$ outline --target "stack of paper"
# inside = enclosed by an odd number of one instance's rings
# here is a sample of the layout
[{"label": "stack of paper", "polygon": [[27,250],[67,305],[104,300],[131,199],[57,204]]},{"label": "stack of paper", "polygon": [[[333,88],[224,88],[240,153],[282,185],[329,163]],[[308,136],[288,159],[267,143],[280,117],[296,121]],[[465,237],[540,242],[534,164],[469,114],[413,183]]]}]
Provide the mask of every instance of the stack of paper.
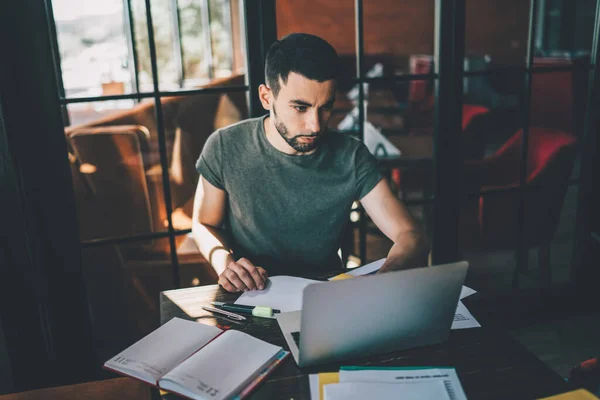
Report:
[{"label": "stack of paper", "polygon": [[386,368],[382,367],[342,367],[338,373],[313,374],[309,376],[309,380],[312,400],[365,399],[373,400],[394,398],[428,400],[466,400],[466,396],[454,368],[429,368],[417,367],[413,368],[397,367]]}]

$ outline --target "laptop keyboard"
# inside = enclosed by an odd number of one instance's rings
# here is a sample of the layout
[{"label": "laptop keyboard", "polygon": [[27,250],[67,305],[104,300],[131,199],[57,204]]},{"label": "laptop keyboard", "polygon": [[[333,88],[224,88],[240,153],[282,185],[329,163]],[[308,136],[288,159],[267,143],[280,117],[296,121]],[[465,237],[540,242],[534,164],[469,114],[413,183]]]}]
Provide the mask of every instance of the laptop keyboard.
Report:
[{"label": "laptop keyboard", "polygon": [[299,348],[300,344],[300,333],[299,331],[297,332],[292,332],[291,334],[298,348]]}]

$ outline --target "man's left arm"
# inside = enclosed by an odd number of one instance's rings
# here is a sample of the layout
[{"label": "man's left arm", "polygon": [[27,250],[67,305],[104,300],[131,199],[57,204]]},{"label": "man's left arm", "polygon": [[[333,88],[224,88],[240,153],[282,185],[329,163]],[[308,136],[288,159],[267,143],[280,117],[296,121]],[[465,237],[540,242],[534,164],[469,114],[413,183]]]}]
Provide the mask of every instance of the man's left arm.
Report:
[{"label": "man's left arm", "polygon": [[392,192],[386,180],[382,178],[377,185],[367,194],[360,201],[365,210],[376,225],[394,243],[389,252],[387,259],[378,272],[407,269],[428,265],[429,243],[424,231],[410,214],[406,206],[401,203]]}]

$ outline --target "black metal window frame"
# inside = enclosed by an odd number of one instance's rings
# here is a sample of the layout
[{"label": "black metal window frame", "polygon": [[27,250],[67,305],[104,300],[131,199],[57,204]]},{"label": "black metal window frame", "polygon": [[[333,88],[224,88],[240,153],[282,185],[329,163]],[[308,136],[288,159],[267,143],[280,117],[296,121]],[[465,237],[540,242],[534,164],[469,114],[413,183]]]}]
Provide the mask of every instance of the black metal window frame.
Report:
[{"label": "black metal window frame", "polygon": [[[134,100],[138,101],[144,98],[153,98],[156,91],[148,92],[141,92],[140,89],[136,35],[132,6],[132,0],[122,0],[123,6],[123,13],[124,31],[128,48],[128,57],[132,86],[133,90],[131,94],[85,97],[66,97],[63,80],[60,54],[57,31],[52,6],[52,0],[47,0],[46,4],[50,21],[50,36],[53,49],[55,66],[57,73],[57,84],[59,89],[61,105],[65,105],[84,102],[95,102],[113,100]],[[173,38],[173,58],[177,67],[178,83],[179,87],[183,88],[187,79],[184,66],[185,57],[182,40],[179,0],[168,0],[170,4],[170,20]],[[207,53],[208,63],[208,73],[209,79],[214,79],[215,69],[212,65],[213,53],[212,35],[210,31],[211,18],[210,13],[210,0],[198,0],[201,6],[202,22],[207,29],[203,29],[203,39]],[[185,90],[183,91],[161,91],[160,94],[164,97],[175,94],[201,94],[194,90]],[[229,13],[223,13],[226,17],[226,26],[231,27],[231,18]],[[229,60],[233,60],[233,44],[228,55]],[[68,113],[63,109],[66,124],[69,124]],[[231,1],[228,0],[228,11],[231,11]],[[148,32],[150,39],[150,28]]]},{"label": "black metal window frame", "polygon": [[[135,33],[131,8],[131,0],[124,0],[124,11],[127,40],[131,50],[130,59],[135,69],[134,80],[136,92],[128,94],[88,97],[66,97],[64,88],[58,39],[51,0],[46,0],[46,6],[49,18],[50,37],[52,44],[53,59],[57,73],[57,80],[64,121],[68,123],[68,113],[65,107],[70,104],[89,102],[99,102],[111,100],[131,100],[154,99],[155,111],[157,122],[157,131],[164,197],[167,220],[167,231],[116,237],[106,237],[92,240],[80,241],[83,248],[113,244],[119,244],[168,238],[169,242],[172,267],[172,276],[175,287],[180,287],[180,269],[176,250],[175,237],[189,233],[192,229],[180,230],[174,229],[172,219],[172,206],[163,112],[161,100],[166,97],[175,96],[188,96],[218,93],[249,92],[250,85],[236,85],[173,91],[160,91],[159,84],[156,49],[151,1],[145,0],[147,31],[148,35],[153,86],[153,90],[149,92],[140,92],[137,65],[137,52],[135,46]],[[183,50],[181,44],[181,32],[179,28],[179,8],[176,0],[171,0],[172,22],[175,26],[174,33],[174,40],[179,44],[175,48],[175,57],[179,57],[179,83],[182,88],[185,78],[183,67]],[[210,23],[209,0],[201,0],[203,5],[204,21]],[[209,53],[212,53],[212,43],[209,31],[205,36],[208,45]],[[214,70],[210,66],[209,71]],[[213,76],[212,72],[208,75]]]},{"label": "black metal window frame", "polygon": [[[460,153],[462,106],[462,84],[465,78],[506,73],[519,73],[523,80],[521,108],[523,112],[522,128],[523,132],[519,188],[488,190],[467,194],[472,197],[487,196],[518,191],[519,197],[518,236],[516,279],[518,272],[526,269],[528,261],[523,229],[526,216],[524,211],[528,149],[528,141],[531,100],[531,81],[534,74],[575,70],[578,66],[537,67],[533,65],[538,0],[530,0],[529,24],[527,54],[524,65],[464,72],[463,57],[465,48],[466,0],[435,0],[435,38],[434,71],[429,74],[412,74],[371,78],[366,76],[363,66],[364,62],[363,0],[355,0],[356,68],[356,76],[348,81],[358,84],[358,137],[363,138],[365,119],[364,108],[365,96],[363,83],[387,82],[391,83],[430,79],[435,85],[434,151],[433,156],[435,187],[433,195],[419,200],[407,201],[408,206],[432,204],[434,216],[432,239],[432,263],[437,264],[458,260],[459,246],[456,236],[460,203],[459,184],[463,160],[455,156]],[[159,84],[150,0],[145,0],[154,90],[123,95],[73,98],[65,98],[55,26],[51,10],[51,0],[46,0],[51,18],[50,25],[61,105],[96,101],[153,98],[155,102],[161,167],[168,224],[168,231],[121,237],[111,237],[81,242],[83,247],[167,238],[170,243],[174,284],[179,287],[179,267],[175,245],[175,236],[187,234],[190,230],[175,230],[172,225],[170,188],[161,98],[171,96],[184,96],[241,91],[248,93],[250,115],[255,116],[262,112],[255,95],[257,87],[263,80],[263,58],[267,47],[275,38],[275,0],[244,1],[243,5],[246,45],[247,84],[178,91],[160,91]],[[594,42],[589,67],[590,90],[587,97],[591,100],[598,97],[600,88],[594,85],[597,66],[600,2],[597,3]],[[364,209],[359,206],[359,248],[361,263],[366,261],[366,243],[367,227]],[[592,103],[588,102],[583,133],[585,138],[590,137],[591,121],[596,116],[590,109]],[[578,186],[581,180],[570,180],[570,186]],[[581,228],[576,228],[575,237],[581,234]],[[128,7],[130,19],[130,0],[126,0]],[[578,215],[584,212],[578,209]]]},{"label": "black metal window frame", "polygon": [[[355,0],[355,14],[357,73],[352,82],[358,84],[359,137],[363,138],[365,121],[364,110],[365,95],[362,83],[381,82],[392,83],[419,80],[433,80],[436,85],[436,98],[433,160],[435,175],[435,189],[433,195],[425,198],[406,202],[407,206],[432,204],[434,209],[432,241],[432,263],[437,264],[455,261],[459,259],[457,233],[460,200],[457,194],[463,160],[456,160],[456,154],[460,154],[461,130],[459,123],[462,113],[458,105],[462,105],[463,95],[460,88],[465,78],[501,74],[514,74],[523,78],[521,109],[523,113],[522,129],[523,135],[520,163],[520,180],[518,188],[492,189],[467,194],[468,197],[492,196],[503,193],[518,192],[519,200],[517,260],[512,286],[517,287],[518,273],[527,269],[528,259],[524,236],[526,191],[534,188],[526,186],[531,101],[532,79],[535,74],[572,71],[582,67],[577,65],[559,66],[534,66],[533,61],[536,44],[536,32],[539,13],[539,0],[530,0],[530,5],[526,59],[523,65],[466,71],[462,62],[465,46],[466,6],[465,0],[435,0],[435,37],[434,72],[423,75],[407,75],[366,78],[363,68],[364,53],[363,10],[363,0]],[[591,51],[590,63],[584,66],[589,72],[589,92],[582,140],[579,145],[581,154],[585,151],[585,143],[590,142],[591,119],[595,117],[592,107],[592,100],[600,96],[595,85],[600,29],[600,2],[597,2],[593,44]],[[359,227],[360,259],[363,264],[366,260],[366,240],[367,230],[364,210],[360,208],[361,217]],[[584,229],[579,226],[574,231],[574,240],[581,236]],[[570,179],[569,187],[580,186],[580,179]],[[578,215],[585,215],[585,210],[581,210],[578,201]],[[442,128],[444,132],[443,138],[438,134]],[[453,116],[446,115],[451,109]],[[598,235],[591,235],[598,241]]]}]

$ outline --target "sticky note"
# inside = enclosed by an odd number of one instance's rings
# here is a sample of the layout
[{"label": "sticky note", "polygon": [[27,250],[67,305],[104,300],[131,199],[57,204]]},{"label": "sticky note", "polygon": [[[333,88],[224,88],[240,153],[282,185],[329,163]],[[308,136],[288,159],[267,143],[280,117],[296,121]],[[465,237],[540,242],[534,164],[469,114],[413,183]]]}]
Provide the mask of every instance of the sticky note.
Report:
[{"label": "sticky note", "polygon": [[336,276],[330,279],[332,280],[330,281],[341,280],[355,278],[355,276],[346,273],[342,273],[342,274]]},{"label": "sticky note", "polygon": [[594,395],[588,391],[584,389],[580,389],[545,398],[539,400],[596,400],[599,398]]},{"label": "sticky note", "polygon": [[323,388],[325,384],[339,383],[339,372],[332,372],[330,373],[319,373],[318,376],[319,393],[319,397],[321,400],[324,399]]}]

